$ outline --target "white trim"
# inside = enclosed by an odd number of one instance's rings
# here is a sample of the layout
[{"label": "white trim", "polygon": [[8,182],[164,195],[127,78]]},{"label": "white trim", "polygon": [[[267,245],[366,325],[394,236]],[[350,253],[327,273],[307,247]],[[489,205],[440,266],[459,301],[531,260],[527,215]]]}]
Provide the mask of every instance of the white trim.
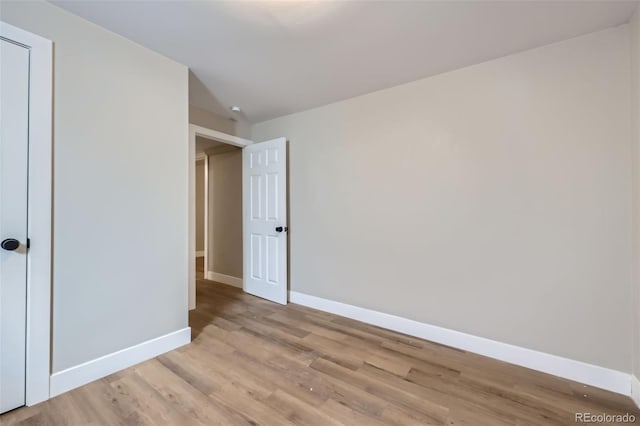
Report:
[{"label": "white trim", "polygon": [[49,399],[50,357],[51,245],[52,137],[53,58],[51,41],[0,21],[0,36],[27,46],[30,51],[29,148],[28,227],[28,234],[31,241],[31,247],[28,252],[26,341],[26,405],[33,405]]},{"label": "white trim", "polygon": [[204,223],[203,236],[203,250],[197,250],[194,257],[204,257],[205,271],[208,264],[208,200],[208,155],[204,151],[196,154],[195,161],[197,162],[203,161],[203,185],[204,197],[203,204],[204,208],[203,217],[203,225]]},{"label": "white trim", "polygon": [[191,329],[187,327],[182,329],[116,352],[98,358],[53,374],[51,378],[51,397],[53,397],[111,374],[185,345],[191,342]]},{"label": "white trim", "polygon": [[209,280],[214,281],[225,284],[240,288],[243,288],[243,279],[241,278],[231,276],[211,271],[206,271],[206,279]]},{"label": "white trim", "polygon": [[196,136],[194,131],[189,125],[189,135],[188,182],[188,233],[187,237],[188,241],[188,307],[189,310],[195,309],[196,305],[195,277],[196,259],[195,255],[196,247],[196,212],[195,205],[196,201],[195,194],[195,180],[196,170],[195,166],[196,150],[196,143],[195,145]]},{"label": "white trim", "polygon": [[630,374],[558,356],[484,338],[376,311],[301,293],[291,291],[289,298],[291,302],[328,312],[420,338],[507,362],[593,386],[629,396],[631,392],[630,379]]},{"label": "white trim", "polygon": [[640,381],[636,375],[631,375],[631,397],[634,402],[639,409],[640,407]]},{"label": "white trim", "polygon": [[204,154],[203,153],[204,157],[204,201],[204,216],[203,220],[204,226],[204,243],[203,241],[204,249],[203,251],[204,261],[203,263],[205,272],[208,268],[209,254],[209,159],[208,155]]},{"label": "white trim", "polygon": [[189,127],[191,132],[192,132],[197,136],[216,141],[236,146],[243,148],[254,143],[253,141],[235,136],[193,124],[190,124]]},{"label": "white trim", "polygon": [[[243,148],[254,143],[253,141],[234,136],[193,124],[189,124],[189,162],[188,166],[189,172],[188,204],[189,214],[189,233],[188,238],[189,256],[188,287],[188,302],[189,310],[195,309],[196,305],[195,259],[195,243],[196,239],[195,212],[195,172],[196,150],[196,137],[200,137],[236,146]],[[208,259],[208,251],[205,257],[205,266]],[[208,244],[208,235],[204,234],[207,239],[206,244]],[[208,223],[208,219],[204,223]],[[206,201],[208,205],[208,198]],[[208,164],[206,169],[208,170]]]}]

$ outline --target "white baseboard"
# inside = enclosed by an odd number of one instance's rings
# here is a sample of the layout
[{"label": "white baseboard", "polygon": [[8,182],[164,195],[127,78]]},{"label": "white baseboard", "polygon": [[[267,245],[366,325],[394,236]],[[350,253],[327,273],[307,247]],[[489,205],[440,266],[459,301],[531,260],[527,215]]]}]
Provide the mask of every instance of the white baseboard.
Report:
[{"label": "white baseboard", "polygon": [[639,378],[635,375],[631,375],[631,396],[636,405],[640,408],[640,382]]},{"label": "white baseboard", "polygon": [[542,352],[484,338],[376,311],[292,291],[288,295],[291,302],[339,315],[409,335],[471,352],[575,381],[629,396],[631,392],[631,375],[626,373]]},{"label": "white baseboard", "polygon": [[191,331],[190,326],[182,329],[116,352],[98,358],[53,374],[50,380],[50,397],[53,397],[116,372],[152,358],[187,344],[191,341]]},{"label": "white baseboard", "polygon": [[201,251],[196,251],[195,256],[196,257],[204,257],[205,255],[205,251],[203,250]]},{"label": "white baseboard", "polygon": [[243,279],[241,278],[231,276],[211,271],[207,271],[206,275],[206,279],[209,280],[218,282],[240,288],[243,288]]}]

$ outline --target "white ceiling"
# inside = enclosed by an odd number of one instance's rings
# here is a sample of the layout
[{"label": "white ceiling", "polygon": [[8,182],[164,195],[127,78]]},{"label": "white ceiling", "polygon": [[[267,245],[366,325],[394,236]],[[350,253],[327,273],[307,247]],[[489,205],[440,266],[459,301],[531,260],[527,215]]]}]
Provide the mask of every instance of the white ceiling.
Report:
[{"label": "white ceiling", "polygon": [[257,122],[422,78],[627,22],[637,2],[593,1],[502,1],[494,2],[472,1],[358,1],[342,2],[312,1],[258,2],[236,1],[63,1],[52,2],[70,11],[191,67],[190,104],[230,117],[229,105],[240,105],[244,111],[236,118]]}]

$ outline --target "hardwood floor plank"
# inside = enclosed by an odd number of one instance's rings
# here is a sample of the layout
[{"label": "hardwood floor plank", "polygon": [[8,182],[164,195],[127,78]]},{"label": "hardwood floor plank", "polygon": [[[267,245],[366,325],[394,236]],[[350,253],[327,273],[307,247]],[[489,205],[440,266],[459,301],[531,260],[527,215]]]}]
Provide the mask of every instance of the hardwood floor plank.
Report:
[{"label": "hardwood floor plank", "polygon": [[337,380],[350,383],[366,392],[384,399],[393,404],[421,414],[422,418],[434,424],[444,424],[448,413],[448,408],[444,406],[434,403],[427,399],[422,398],[397,387],[391,385],[385,381],[370,377],[362,373],[361,369],[354,371],[348,369],[323,358],[318,358],[309,366]]},{"label": "hardwood floor plank", "polygon": [[336,419],[329,416],[317,408],[290,394],[281,390],[276,390],[267,400],[271,407],[278,411],[295,424],[315,426],[339,425],[343,424]]},{"label": "hardwood floor plank", "polygon": [[384,426],[388,424],[379,419],[381,417],[374,417],[352,408],[346,402],[339,402],[330,398],[322,405],[321,410],[332,418],[338,420],[341,424],[354,425]]},{"label": "hardwood floor plank", "polygon": [[162,368],[161,364],[156,360],[152,360],[134,367],[137,374],[147,379],[152,387],[164,398],[165,402],[190,418],[193,422],[203,425],[253,425],[252,421],[243,414],[230,408],[225,404],[213,400],[193,387],[187,382],[166,368]]},{"label": "hardwood floor plank", "polygon": [[332,399],[341,404],[347,406],[351,409],[367,416],[378,417],[383,410],[388,404],[385,400],[365,392],[347,383],[329,380],[321,373],[309,368],[306,366],[294,365],[282,358],[269,359],[269,364],[286,374],[290,381],[295,383],[306,390],[320,396],[325,401],[323,407],[328,400]]},{"label": "hardwood floor plank", "polygon": [[147,381],[135,374],[131,374],[110,383],[110,391],[105,392],[104,397],[111,400],[111,410],[121,418],[125,419],[126,424],[130,424],[129,419],[140,419],[140,424],[154,425],[159,424],[183,424],[187,425],[195,423],[189,417],[178,411],[165,402],[161,394],[154,389]]},{"label": "hardwood floor plank", "polygon": [[268,396],[263,396],[259,393],[255,393],[252,389],[245,387],[242,383],[236,382],[229,384],[219,391],[208,396],[212,399],[228,405],[231,408],[246,415],[254,424],[265,424],[268,418],[268,425],[281,426],[286,426],[294,424],[268,404]]}]

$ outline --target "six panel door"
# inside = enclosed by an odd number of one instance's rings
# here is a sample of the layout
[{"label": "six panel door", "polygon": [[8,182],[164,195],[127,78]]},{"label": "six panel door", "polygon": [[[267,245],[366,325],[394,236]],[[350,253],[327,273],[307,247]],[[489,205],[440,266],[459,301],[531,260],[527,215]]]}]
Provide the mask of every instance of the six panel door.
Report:
[{"label": "six panel door", "polygon": [[244,265],[243,269],[244,290],[249,293],[282,304],[287,304],[287,165],[286,138],[280,138],[250,145],[243,149],[243,225]]}]

